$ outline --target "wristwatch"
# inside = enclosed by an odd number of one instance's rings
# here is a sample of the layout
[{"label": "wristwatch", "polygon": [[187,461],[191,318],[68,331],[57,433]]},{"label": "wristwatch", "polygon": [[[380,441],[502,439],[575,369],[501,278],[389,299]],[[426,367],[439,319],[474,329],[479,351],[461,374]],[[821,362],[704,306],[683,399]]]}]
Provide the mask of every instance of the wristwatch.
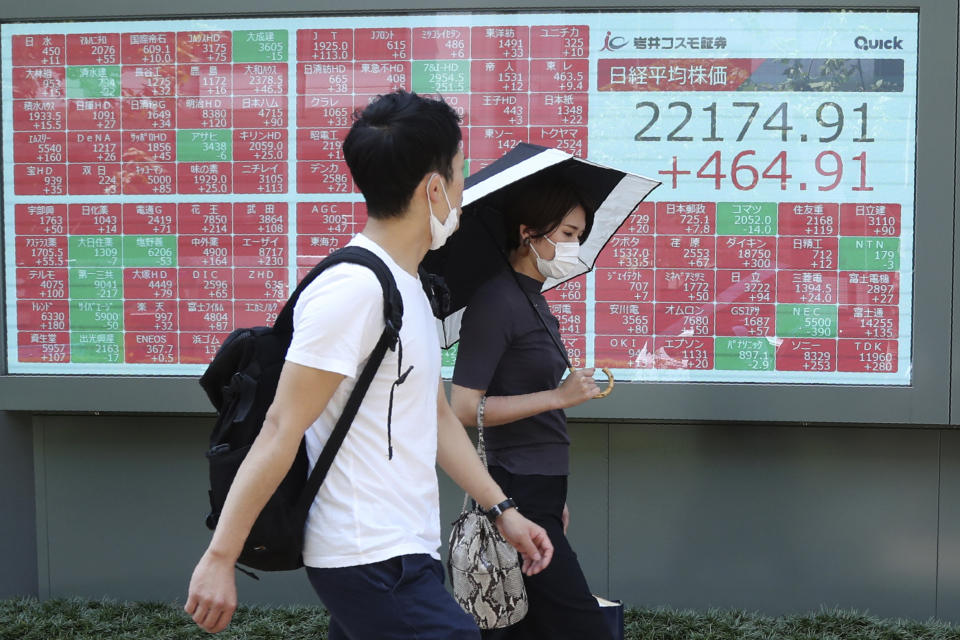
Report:
[{"label": "wristwatch", "polygon": [[495,505],[488,510],[484,512],[487,517],[493,524],[503,512],[511,508],[517,508],[515,501],[511,498],[507,498],[507,499]]}]

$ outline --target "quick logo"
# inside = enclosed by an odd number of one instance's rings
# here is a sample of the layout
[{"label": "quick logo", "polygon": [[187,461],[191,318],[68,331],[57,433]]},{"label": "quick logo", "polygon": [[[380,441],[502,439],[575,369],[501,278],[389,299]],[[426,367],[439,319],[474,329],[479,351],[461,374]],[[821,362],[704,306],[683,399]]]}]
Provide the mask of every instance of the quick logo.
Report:
[{"label": "quick logo", "polygon": [[897,36],[890,39],[870,39],[862,35],[855,38],[854,42],[854,46],[858,49],[865,51],[874,50],[902,50],[903,40]]}]

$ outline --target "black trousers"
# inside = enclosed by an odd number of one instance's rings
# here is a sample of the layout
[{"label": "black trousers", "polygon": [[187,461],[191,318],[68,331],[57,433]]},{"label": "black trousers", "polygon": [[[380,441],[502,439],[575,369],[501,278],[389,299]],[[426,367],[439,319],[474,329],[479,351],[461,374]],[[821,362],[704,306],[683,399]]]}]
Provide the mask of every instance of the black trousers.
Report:
[{"label": "black trousers", "polygon": [[440,562],[425,554],[410,554],[370,564],[335,568],[306,568],[307,576],[330,615],[327,640],[456,640],[475,640],[479,637],[475,621],[464,612],[443,586],[444,572]]},{"label": "black trousers", "polygon": [[529,612],[523,621],[506,629],[482,631],[483,640],[612,640],[609,629],[595,599],[592,595],[574,552],[563,532],[562,511],[566,501],[567,476],[514,475],[501,467],[491,466],[489,472],[508,496],[514,499],[523,515],[545,528],[554,547],[554,554],[551,562],[545,570],[534,576],[523,576],[529,600]]}]

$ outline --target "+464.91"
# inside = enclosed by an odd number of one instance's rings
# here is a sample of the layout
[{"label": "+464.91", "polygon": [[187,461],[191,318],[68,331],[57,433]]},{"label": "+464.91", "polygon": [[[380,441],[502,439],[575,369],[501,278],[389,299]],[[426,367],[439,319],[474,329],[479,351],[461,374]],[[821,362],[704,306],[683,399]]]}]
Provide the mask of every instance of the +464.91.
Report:
[{"label": "+464.91", "polygon": [[[714,150],[694,171],[699,161],[688,165],[673,155],[670,169],[658,171],[662,175],[670,177],[672,188],[676,189],[681,176],[690,175],[713,182],[714,189],[721,190],[726,178],[738,190],[746,191],[756,188],[764,179],[779,182],[780,189],[785,191],[795,174],[790,171],[788,150],[783,150],[760,157],[755,149],[747,149],[734,153]],[[843,180],[846,160],[848,171],[852,161],[855,178],[851,187],[852,191],[873,191],[867,182],[867,154],[864,150],[845,159],[837,150],[823,150],[812,159],[817,191],[830,191],[837,188]],[[649,119],[633,138],[639,142],[694,142],[695,136],[685,134],[684,130],[693,118],[694,108],[689,102],[675,101],[668,104],[667,110],[680,116],[679,122],[665,136],[657,135],[661,108],[650,100],[635,104]],[[820,128],[813,137],[820,143],[832,143],[840,138],[847,120],[842,106],[836,102],[824,101],[815,108],[815,121]],[[781,142],[808,142],[808,133],[790,134],[796,130],[789,120],[789,102],[780,102],[750,138],[756,139],[756,133],[772,132],[778,134]],[[742,121],[734,115],[724,116],[722,124],[735,122],[730,134],[739,128],[735,141],[741,142],[747,137],[761,108],[760,102],[738,101],[731,104],[743,117]],[[854,120],[858,134],[849,140],[854,143],[870,143],[876,140],[868,135],[868,104],[864,102],[851,111],[859,115]],[[722,142],[727,139],[718,134],[718,105],[714,102],[700,110],[709,114],[709,135],[700,136],[701,142]],[[801,181],[797,186],[802,192],[808,188],[807,182]],[[805,174],[812,167],[801,168]]]}]

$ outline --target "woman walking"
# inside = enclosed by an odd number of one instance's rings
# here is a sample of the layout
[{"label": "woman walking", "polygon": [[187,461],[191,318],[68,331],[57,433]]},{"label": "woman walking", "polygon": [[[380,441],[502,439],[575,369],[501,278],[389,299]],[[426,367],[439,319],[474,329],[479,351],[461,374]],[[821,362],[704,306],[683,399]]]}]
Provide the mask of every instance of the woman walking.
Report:
[{"label": "woman walking", "polygon": [[525,620],[506,629],[483,631],[484,639],[523,638],[604,640],[612,637],[565,534],[570,519],[566,501],[569,466],[569,441],[564,410],[595,398],[600,391],[593,379],[593,369],[575,370],[560,384],[568,365],[557,322],[540,290],[547,277],[563,278],[579,265],[578,253],[592,226],[593,208],[565,179],[559,169],[551,167],[498,192],[510,264],[480,287],[469,302],[463,316],[452,390],[452,407],[464,425],[483,426],[490,474],[525,516],[545,528],[554,544],[552,564],[538,576],[524,577],[530,608]]}]

